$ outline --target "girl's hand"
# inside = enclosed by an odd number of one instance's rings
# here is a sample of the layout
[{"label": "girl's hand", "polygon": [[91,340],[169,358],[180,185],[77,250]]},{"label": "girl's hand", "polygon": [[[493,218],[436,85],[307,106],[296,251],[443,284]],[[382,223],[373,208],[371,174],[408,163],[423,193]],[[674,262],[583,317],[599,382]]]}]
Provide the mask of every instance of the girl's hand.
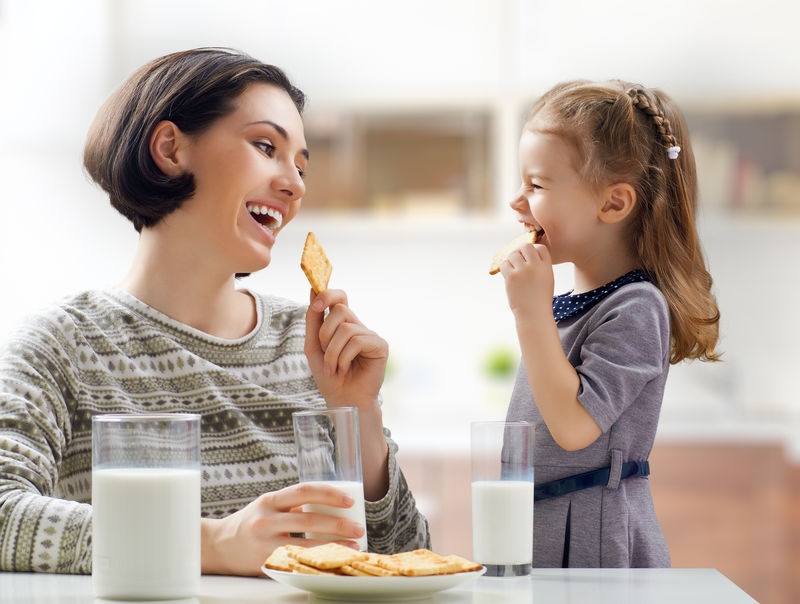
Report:
[{"label": "girl's hand", "polygon": [[[384,378],[388,355],[388,343],[363,325],[348,306],[346,294],[340,290],[326,290],[317,295],[311,292],[310,304],[306,316],[306,330],[305,353],[318,388],[330,407],[349,405],[363,407],[376,405],[378,394]],[[330,312],[324,317],[324,311],[329,308]]]},{"label": "girl's hand", "polygon": [[500,267],[500,271],[504,278],[509,305],[518,323],[537,319],[542,316],[552,318],[552,301],[554,289],[554,278],[549,251],[545,245],[528,243],[510,254]]},{"label": "girl's hand", "polygon": [[310,547],[324,543],[318,540],[290,537],[290,533],[316,532],[341,536],[341,540],[336,542],[358,549],[354,540],[364,535],[365,527],[347,518],[303,512],[301,505],[308,503],[322,504],[345,508],[354,504],[353,500],[341,491],[330,486],[301,483],[272,492],[265,493],[240,510],[222,519],[202,519],[202,573],[261,576],[260,568],[267,557],[279,546],[289,544]]}]

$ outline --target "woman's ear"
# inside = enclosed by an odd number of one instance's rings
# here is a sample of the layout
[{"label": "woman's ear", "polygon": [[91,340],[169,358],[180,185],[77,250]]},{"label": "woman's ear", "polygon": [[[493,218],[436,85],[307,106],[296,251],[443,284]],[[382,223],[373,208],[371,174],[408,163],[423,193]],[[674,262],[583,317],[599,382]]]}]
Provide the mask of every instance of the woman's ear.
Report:
[{"label": "woman's ear", "polygon": [[177,125],[165,119],[156,125],[150,137],[149,148],[151,156],[158,167],[165,175],[172,177],[178,177],[186,171],[180,162],[182,148],[185,142],[185,137]]},{"label": "woman's ear", "polygon": [[611,223],[619,223],[629,216],[635,205],[636,201],[636,192],[630,184],[622,182],[609,185],[605,188],[599,213],[599,217],[602,222]]}]

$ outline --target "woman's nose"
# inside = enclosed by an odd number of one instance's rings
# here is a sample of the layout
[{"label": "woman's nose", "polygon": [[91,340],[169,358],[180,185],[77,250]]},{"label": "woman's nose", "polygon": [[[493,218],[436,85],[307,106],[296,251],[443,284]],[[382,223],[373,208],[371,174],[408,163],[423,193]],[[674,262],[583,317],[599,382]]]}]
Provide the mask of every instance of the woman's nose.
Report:
[{"label": "woman's nose", "polygon": [[294,199],[302,197],[305,191],[305,184],[298,171],[294,167],[276,178],[272,186],[286,195]]}]

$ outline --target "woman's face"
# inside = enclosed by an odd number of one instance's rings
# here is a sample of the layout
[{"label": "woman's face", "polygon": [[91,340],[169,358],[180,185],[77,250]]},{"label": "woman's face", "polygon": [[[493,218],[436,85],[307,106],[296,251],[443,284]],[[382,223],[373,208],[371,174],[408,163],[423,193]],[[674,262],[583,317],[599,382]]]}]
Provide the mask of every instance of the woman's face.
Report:
[{"label": "woman's face", "polygon": [[272,247],[279,232],[298,212],[305,189],[302,176],[309,162],[301,117],[293,101],[283,89],[267,84],[257,83],[249,86],[235,101],[236,109],[231,113],[216,120],[208,130],[190,138],[183,157],[183,167],[194,175],[196,188],[193,196],[174,213],[189,221],[187,231],[195,242],[202,246],[204,262],[219,262],[215,268],[232,273],[248,273],[262,269],[270,263]]},{"label": "woman's face", "polygon": [[575,167],[575,152],[562,138],[552,134],[526,129],[521,136],[519,147],[519,160],[522,183],[520,190],[509,205],[515,212],[519,221],[529,230],[542,231],[536,240],[548,247],[554,264],[566,262],[580,262],[583,256],[590,253],[593,228],[598,225],[597,212],[598,196],[582,180]]}]

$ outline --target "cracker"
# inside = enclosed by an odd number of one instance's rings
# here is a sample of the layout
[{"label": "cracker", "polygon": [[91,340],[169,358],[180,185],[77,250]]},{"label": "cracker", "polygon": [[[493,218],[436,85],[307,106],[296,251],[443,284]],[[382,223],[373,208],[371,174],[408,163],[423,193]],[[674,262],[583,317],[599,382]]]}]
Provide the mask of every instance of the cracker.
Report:
[{"label": "cracker", "polygon": [[367,554],[352,549],[346,546],[333,542],[291,553],[288,554],[297,561],[321,570],[328,570],[338,568],[350,564],[356,560],[362,560],[367,558]]},{"label": "cracker", "polygon": [[398,571],[386,569],[375,563],[370,562],[366,560],[364,561],[360,561],[356,560],[351,563],[351,566],[356,569],[363,572],[369,576],[399,576],[400,572]]},{"label": "cracker", "polygon": [[307,236],[301,258],[301,267],[309,281],[315,293],[319,294],[322,291],[326,290],[332,271],[332,266],[313,232],[309,232]]},{"label": "cracker", "polygon": [[[354,576],[366,577],[375,576],[363,571],[351,565],[345,565],[336,570],[345,575]],[[357,561],[354,561],[354,565],[358,563]]]},{"label": "cracker", "polygon": [[473,571],[481,569],[481,565],[457,555],[442,556],[426,549],[422,549],[390,555],[355,551],[348,547],[333,542],[310,548],[293,545],[286,545],[276,548],[264,563],[266,567],[278,570],[304,574],[370,577],[405,576],[409,577],[447,574]]},{"label": "cracker", "polygon": [[537,232],[525,232],[513,239],[497,250],[492,261],[489,272],[490,276],[500,271],[500,266],[507,258],[509,254],[518,249],[527,243],[536,243]]},{"label": "cracker", "polygon": [[448,561],[443,557],[427,549],[422,549],[393,555],[378,561],[380,566],[389,570],[394,570],[405,576],[421,576],[447,574],[456,572],[457,565],[454,562]]},{"label": "cracker", "polygon": [[337,575],[337,573],[332,571],[319,569],[313,566],[307,565],[295,559],[291,559],[290,565],[292,572],[304,574],[321,575]]},{"label": "cracker", "polygon": [[480,570],[482,565],[457,555],[452,554],[444,557],[444,559],[453,564],[457,569],[452,572],[470,572]]},{"label": "cracker", "polygon": [[266,560],[264,564],[267,567],[276,570],[292,572],[291,563],[293,560],[288,553],[287,546],[280,546],[274,550]]}]

